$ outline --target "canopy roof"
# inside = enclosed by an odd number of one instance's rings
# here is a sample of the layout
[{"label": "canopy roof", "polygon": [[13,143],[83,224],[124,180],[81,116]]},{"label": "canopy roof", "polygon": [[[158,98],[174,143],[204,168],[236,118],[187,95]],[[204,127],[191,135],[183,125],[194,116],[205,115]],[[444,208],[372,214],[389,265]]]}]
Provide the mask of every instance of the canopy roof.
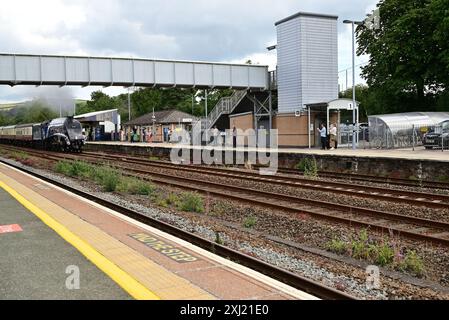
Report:
[{"label": "canopy roof", "polygon": [[118,109],[110,109],[112,110],[107,110],[89,113],[76,116],[74,118],[81,122],[100,122],[109,121],[115,124],[118,124]]},{"label": "canopy roof", "polygon": [[445,121],[449,121],[449,112],[410,112],[408,113],[391,114],[370,116],[369,119],[370,127],[375,126],[382,124],[389,128],[392,131],[402,130],[407,128],[428,126],[433,126],[438,125]]}]

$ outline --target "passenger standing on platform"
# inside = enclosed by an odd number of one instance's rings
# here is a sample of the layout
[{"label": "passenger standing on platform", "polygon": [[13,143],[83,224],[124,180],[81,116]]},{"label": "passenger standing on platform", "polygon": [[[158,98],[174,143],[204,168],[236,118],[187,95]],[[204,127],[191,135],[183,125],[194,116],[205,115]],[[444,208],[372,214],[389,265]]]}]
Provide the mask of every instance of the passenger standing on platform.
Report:
[{"label": "passenger standing on platform", "polygon": [[172,131],[170,128],[168,131],[168,142],[171,143]]},{"label": "passenger standing on platform", "polygon": [[321,124],[319,129],[317,129],[320,133],[322,148],[322,150],[326,150],[327,140],[327,130],[325,125],[323,124]]},{"label": "passenger standing on platform", "polygon": [[335,150],[337,147],[337,128],[335,124],[333,124],[331,125],[330,134],[330,150]]},{"label": "passenger standing on platform", "polygon": [[236,148],[237,146],[237,130],[235,126],[234,125],[232,134],[233,136],[233,148]]}]

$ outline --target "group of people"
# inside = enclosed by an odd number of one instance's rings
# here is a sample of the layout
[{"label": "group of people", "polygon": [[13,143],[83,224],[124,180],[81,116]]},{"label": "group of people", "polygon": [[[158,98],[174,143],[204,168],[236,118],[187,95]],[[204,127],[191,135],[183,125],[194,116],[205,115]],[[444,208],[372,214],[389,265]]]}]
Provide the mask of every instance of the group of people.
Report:
[{"label": "group of people", "polygon": [[337,134],[337,127],[335,124],[331,124],[329,132],[328,131],[325,124],[323,122],[318,129],[317,127],[318,132],[320,133],[322,150],[326,150],[328,149],[333,150],[337,149],[338,145]]}]

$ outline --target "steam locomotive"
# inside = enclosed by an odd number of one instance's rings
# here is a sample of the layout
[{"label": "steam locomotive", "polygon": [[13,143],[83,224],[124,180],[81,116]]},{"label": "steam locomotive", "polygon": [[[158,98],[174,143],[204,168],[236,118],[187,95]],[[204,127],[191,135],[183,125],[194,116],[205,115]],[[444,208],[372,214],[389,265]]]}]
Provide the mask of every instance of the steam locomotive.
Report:
[{"label": "steam locomotive", "polygon": [[0,127],[0,142],[8,144],[27,146],[41,148],[47,150],[67,152],[81,152],[85,142],[85,138],[82,131],[81,123],[72,117],[68,117],[64,118],[60,118],[37,124],[30,124],[2,127]]}]

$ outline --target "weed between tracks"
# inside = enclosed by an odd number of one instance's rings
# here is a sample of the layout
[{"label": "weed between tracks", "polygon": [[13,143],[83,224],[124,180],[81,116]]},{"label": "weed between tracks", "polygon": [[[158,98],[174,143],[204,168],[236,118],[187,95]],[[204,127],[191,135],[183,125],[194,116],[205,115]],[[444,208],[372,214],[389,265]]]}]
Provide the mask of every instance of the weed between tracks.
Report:
[{"label": "weed between tracks", "polygon": [[297,169],[304,172],[304,176],[306,177],[313,178],[317,178],[318,176],[318,168],[317,163],[315,157],[311,156],[313,157],[307,157],[303,159],[297,164],[296,169]]},{"label": "weed between tracks", "polygon": [[385,238],[381,241],[375,241],[369,237],[367,230],[362,230],[356,239],[350,239],[348,242],[340,239],[334,239],[327,243],[326,249],[339,255],[346,254],[356,259],[368,261],[382,267],[388,266],[401,271],[410,273],[421,278],[424,275],[425,269],[423,261],[414,250],[410,250],[404,252],[393,242],[388,242]]},{"label": "weed between tracks", "polygon": [[105,192],[112,192],[116,191],[136,195],[151,195],[155,190],[155,185],[137,178],[128,177],[124,176],[116,170],[107,166],[100,166],[92,165],[82,161],[59,161],[54,168],[56,172],[67,176],[90,180],[102,186]]},{"label": "weed between tracks", "polygon": [[102,166],[92,165],[82,161],[59,161],[54,168],[56,172],[67,176],[90,180],[102,186],[104,191],[109,192],[117,192],[130,194],[134,195],[151,196],[152,200],[159,206],[167,208],[173,206],[179,210],[187,212],[204,213],[204,200],[200,195],[194,192],[185,192],[178,195],[173,193],[166,196],[161,192],[156,192],[157,188],[152,183],[136,178],[122,175],[119,171],[107,166]]}]

